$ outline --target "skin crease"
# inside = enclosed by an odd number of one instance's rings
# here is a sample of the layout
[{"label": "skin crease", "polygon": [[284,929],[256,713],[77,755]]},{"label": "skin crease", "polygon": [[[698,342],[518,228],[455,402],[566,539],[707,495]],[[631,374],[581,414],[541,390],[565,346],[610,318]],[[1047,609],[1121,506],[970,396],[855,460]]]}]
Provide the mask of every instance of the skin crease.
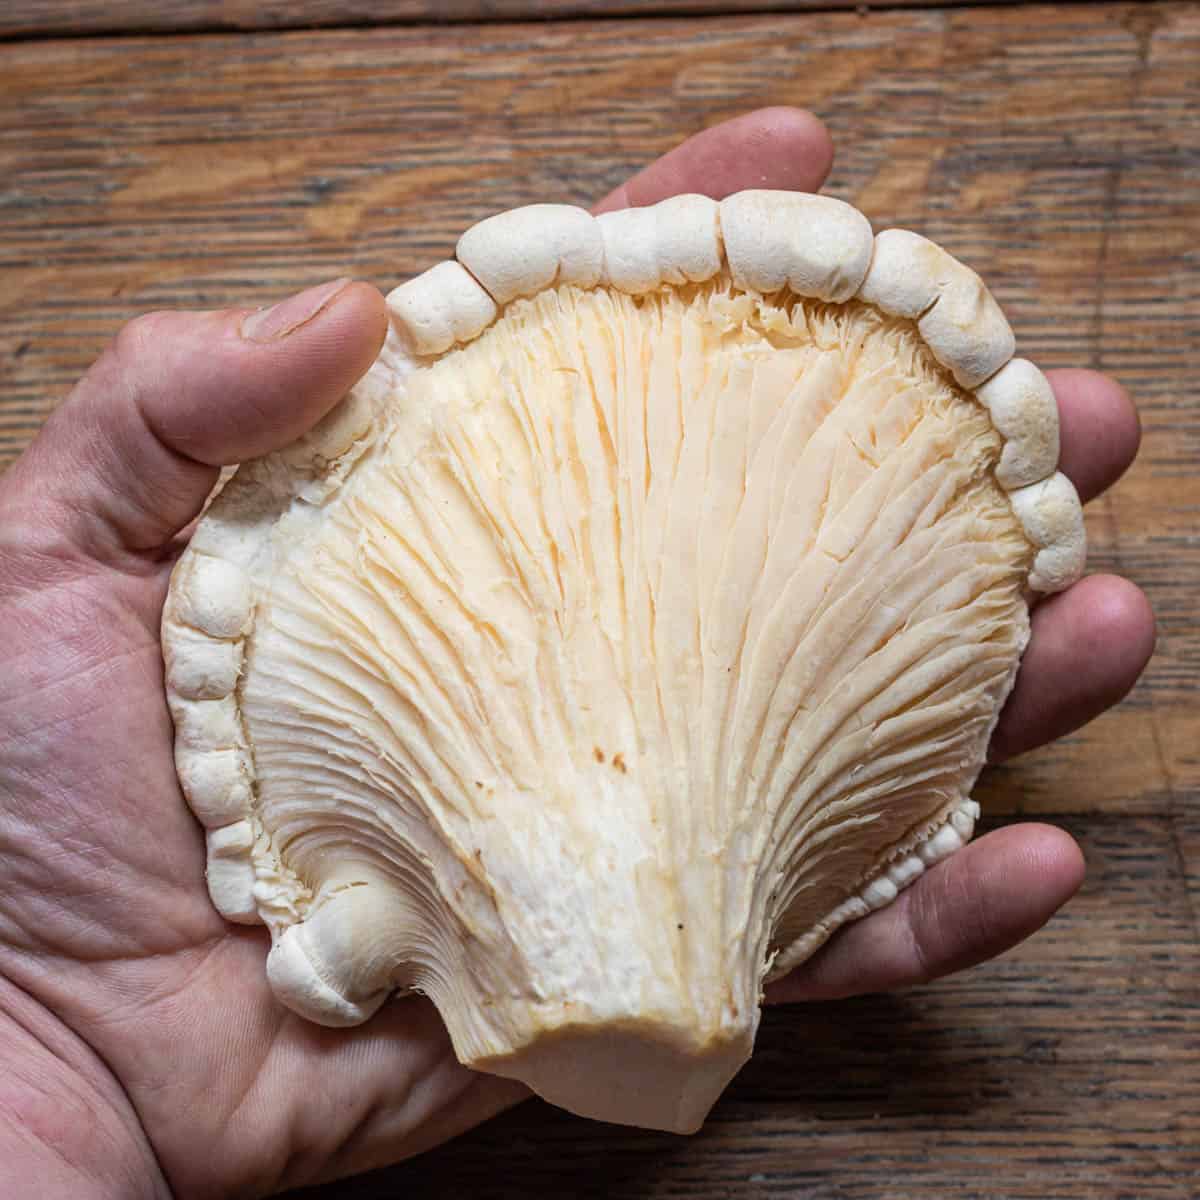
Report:
[{"label": "skin crease", "polygon": [[[427,1149],[523,1098],[520,1086],[459,1068],[433,1008],[417,998],[393,1002],[359,1030],[324,1031],[275,1004],[264,979],[265,930],[226,926],[210,907],[204,887],[204,842],[176,787],[159,649],[158,618],[180,533],[197,513],[222,463],[256,455],[290,442],[329,409],[375,357],[386,326],[382,297],[366,284],[347,284],[304,296],[267,341],[246,337],[245,311],[153,314],[123,330],[0,483],[0,746],[0,1165],[0,1193],[79,1198],[250,1195],[365,1170]],[[826,998],[914,984],[998,954],[1040,927],[1082,882],[1082,854],[1066,834],[1043,825],[1016,825],[988,834],[924,876],[893,905],[844,930],[811,962],[772,989],[772,1000]],[[1086,722],[1129,690],[1153,649],[1153,619],[1143,594],[1122,579],[1095,575],[1037,608],[1032,643],[992,746],[996,759],[1031,748]],[[817,189],[833,157],[828,135],[815,117],[795,110],[768,108],[701,133],[617,189],[598,208],[645,204],[686,189],[721,196],[747,186]],[[1112,485],[1132,460],[1140,436],[1134,406],[1117,384],[1089,371],[1052,374],[1062,411],[1063,466],[1087,500]]]}]

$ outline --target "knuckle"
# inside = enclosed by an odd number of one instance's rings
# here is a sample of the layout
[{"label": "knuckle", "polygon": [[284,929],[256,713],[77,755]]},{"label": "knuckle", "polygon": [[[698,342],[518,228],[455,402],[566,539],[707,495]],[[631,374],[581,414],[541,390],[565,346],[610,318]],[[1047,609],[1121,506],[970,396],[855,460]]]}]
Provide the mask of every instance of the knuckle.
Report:
[{"label": "knuckle", "polygon": [[167,311],[152,311],[133,318],[120,329],[110,344],[107,352],[118,364],[127,365],[140,361],[156,346],[161,344],[175,315]]},{"label": "knuckle", "polygon": [[121,327],[80,381],[72,394],[72,402],[87,407],[115,396],[132,399],[136,404],[144,391],[161,373],[161,367],[177,341],[179,313],[163,310],[149,312],[135,317]]}]

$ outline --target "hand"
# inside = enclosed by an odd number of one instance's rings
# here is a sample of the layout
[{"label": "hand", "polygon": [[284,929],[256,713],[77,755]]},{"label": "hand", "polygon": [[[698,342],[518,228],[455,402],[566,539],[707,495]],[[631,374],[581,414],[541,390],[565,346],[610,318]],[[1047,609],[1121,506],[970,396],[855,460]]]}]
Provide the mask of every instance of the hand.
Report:
[{"label": "hand", "polygon": [[[171,723],[164,703],[158,624],[171,564],[222,465],[288,444],[334,405],[373,360],[387,320],[381,296],[365,284],[338,283],[297,296],[263,323],[242,311],[152,314],[126,327],[0,484],[0,746],[0,1048],[0,1193],[79,1196],[203,1196],[268,1191],[368,1169],[430,1147],[519,1100],[520,1086],[458,1067],[435,1011],[419,998],[390,1004],[360,1030],[323,1030],[280,1009],[264,982],[265,931],[227,926],[210,907],[204,884],[204,843],[174,781]],[[1080,853],[1063,833],[1032,824],[991,833],[926,875],[895,904],[843,932],[809,965],[774,989],[776,997],[831,996],[910,983],[997,953],[1039,926],[1078,886]],[[1092,577],[1036,610],[1034,638],[993,746],[998,756],[1026,749],[1090,719],[1127,690],[1148,657],[1154,629],[1145,599],[1120,578]],[[768,109],[700,134],[629,181],[599,207],[644,204],[687,189],[721,195],[748,185],[815,190],[827,172],[832,153],[824,128],[806,113]],[[1086,499],[1110,485],[1131,461],[1139,438],[1136,416],[1119,386],[1088,371],[1054,376],[1063,414],[1063,466]]]}]

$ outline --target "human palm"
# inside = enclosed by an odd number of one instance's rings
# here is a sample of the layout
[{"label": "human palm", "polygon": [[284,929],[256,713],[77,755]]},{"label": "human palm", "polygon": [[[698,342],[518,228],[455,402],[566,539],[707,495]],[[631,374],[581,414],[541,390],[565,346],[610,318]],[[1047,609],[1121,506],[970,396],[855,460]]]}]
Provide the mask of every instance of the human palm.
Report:
[{"label": "human palm", "polygon": [[[430,1147],[521,1098],[521,1086],[458,1066],[436,1014],[423,999],[396,1001],[356,1031],[320,1029],[281,1009],[265,984],[265,931],[226,925],[210,907],[205,887],[203,834],[182,801],[175,779],[158,637],[159,615],[179,536],[200,509],[221,463],[245,459],[287,443],[313,424],[352,384],[377,354],[387,320],[377,291],[341,281],[295,298],[284,312],[255,319],[242,312],[154,315],[129,325],[0,485],[0,1040],[9,1075],[0,1084],[0,1194],[36,1178],[39,1196],[137,1196],[253,1194],[369,1168]],[[1039,927],[1078,887],[1083,863],[1071,839],[1050,827],[1026,824],[991,833],[927,874],[891,906],[840,933],[811,963],[773,989],[773,999],[829,997],[914,983],[998,953]],[[1154,624],[1141,592],[1118,578],[1093,576],[1037,608],[1031,645],[992,746],[997,758],[1039,744],[1089,719],[1127,691],[1150,653]],[[831,154],[824,130],[807,114],[769,109],[709,130],[641,173],[600,205],[643,204],[688,189],[720,195],[747,185],[814,189],[822,182]],[[1062,414],[1063,468],[1087,500],[1115,480],[1137,450],[1137,417],[1118,386],[1088,371],[1052,375]]]}]

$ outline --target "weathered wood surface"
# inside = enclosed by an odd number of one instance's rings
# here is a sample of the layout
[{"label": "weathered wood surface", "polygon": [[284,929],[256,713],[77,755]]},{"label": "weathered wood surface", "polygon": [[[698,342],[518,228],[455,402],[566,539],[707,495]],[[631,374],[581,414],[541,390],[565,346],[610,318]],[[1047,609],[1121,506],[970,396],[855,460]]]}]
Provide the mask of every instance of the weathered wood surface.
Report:
[{"label": "weathered wood surface", "polygon": [[1088,512],[1094,567],[1125,572],[1149,590],[1161,620],[1160,652],[1134,697],[1081,734],[986,777],[979,794],[992,815],[1034,812],[1064,819],[1082,839],[1092,867],[1086,894],[1045,932],[1006,960],[908,996],[771,1015],[759,1055],[699,1139],[681,1141],[585,1125],[532,1105],[392,1176],[328,1195],[721,1197],[998,1196],[1200,1196],[1197,1125],[1200,719],[1197,709],[1200,474],[1200,7],[1193,4],[1124,4],[462,26],[9,43],[0,52],[0,465],[10,460],[123,319],[151,307],[255,304],[348,270],[388,286],[445,255],[459,230],[486,212],[539,198],[587,202],[690,131],[767,102],[809,104],[829,122],[841,148],[830,189],[860,205],[877,223],[910,225],[941,241],[984,273],[1014,321],[1022,351],[1045,365],[1085,364],[1114,372],[1141,402],[1145,451],[1129,478]]},{"label": "weathered wood surface", "polygon": [[[870,8],[860,0],[348,0],[293,0],[287,4],[274,0],[8,0],[0,14],[0,37],[76,36],[82,34],[179,32],[363,26],[403,23],[444,23],[721,13],[745,11],[780,12]],[[945,6],[947,0],[887,0],[886,8],[916,8]],[[962,5],[1020,3],[1024,0],[962,0]]]}]

